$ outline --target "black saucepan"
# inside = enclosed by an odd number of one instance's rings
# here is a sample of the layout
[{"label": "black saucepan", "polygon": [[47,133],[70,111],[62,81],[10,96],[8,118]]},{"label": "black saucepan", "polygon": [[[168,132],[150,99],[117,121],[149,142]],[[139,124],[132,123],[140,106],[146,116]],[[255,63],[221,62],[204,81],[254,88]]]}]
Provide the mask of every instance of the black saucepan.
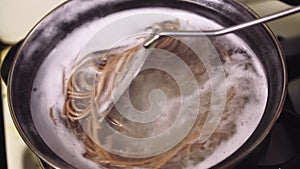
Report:
[{"label": "black saucepan", "polygon": [[[30,105],[31,92],[33,89],[33,82],[40,66],[46,58],[55,48],[59,42],[65,39],[71,32],[85,24],[94,20],[104,18],[112,14],[122,11],[139,8],[151,8],[162,7],[180,9],[204,16],[226,27],[252,20],[257,17],[250,9],[236,1],[228,0],[154,0],[150,1],[144,0],[112,0],[108,1],[88,0],[74,0],[63,4],[50,13],[37,24],[20,45],[10,68],[7,82],[9,99],[9,105],[14,122],[19,132],[26,143],[38,156],[53,166],[60,168],[78,168],[74,165],[67,162],[64,157],[58,155],[51,150],[39,134],[33,121]],[[235,165],[249,154],[266,136],[279,116],[282,109],[286,93],[287,76],[284,56],[280,47],[275,37],[266,25],[259,25],[235,32],[236,34],[244,40],[256,54],[264,69],[268,83],[268,95],[267,104],[262,119],[254,132],[248,140],[233,154],[213,167],[217,168],[229,168]],[[77,8],[84,10],[76,10]]]}]

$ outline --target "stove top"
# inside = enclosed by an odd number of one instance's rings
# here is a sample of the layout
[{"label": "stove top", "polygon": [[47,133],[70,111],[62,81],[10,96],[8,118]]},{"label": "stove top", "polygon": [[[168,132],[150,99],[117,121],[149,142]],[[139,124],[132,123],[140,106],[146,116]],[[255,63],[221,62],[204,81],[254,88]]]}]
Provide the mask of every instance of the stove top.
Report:
[{"label": "stove top", "polygon": [[[289,81],[288,86],[288,93],[283,111],[277,122],[265,140],[243,161],[237,166],[234,168],[269,169],[277,168],[288,169],[299,168],[300,164],[300,113],[300,72],[298,65],[300,62],[300,50],[299,46],[300,42],[300,14],[282,20],[280,25],[277,21],[270,23],[271,29],[275,32],[278,37],[286,55],[288,70]],[[1,101],[0,106],[3,107],[3,112],[0,118],[0,152],[7,152],[5,153],[0,153],[0,168],[21,169],[27,169],[50,168],[46,163],[40,162],[38,158],[28,149],[20,137],[17,133],[10,116],[8,110],[6,92],[6,87],[2,84],[2,90],[3,106]],[[275,0],[262,1],[252,0],[243,0],[257,12],[262,15],[276,11],[289,7],[289,6]],[[4,56],[7,51],[2,43],[0,46],[0,50]],[[292,29],[284,24],[293,24]],[[270,5],[271,3],[273,8],[263,8]]]}]

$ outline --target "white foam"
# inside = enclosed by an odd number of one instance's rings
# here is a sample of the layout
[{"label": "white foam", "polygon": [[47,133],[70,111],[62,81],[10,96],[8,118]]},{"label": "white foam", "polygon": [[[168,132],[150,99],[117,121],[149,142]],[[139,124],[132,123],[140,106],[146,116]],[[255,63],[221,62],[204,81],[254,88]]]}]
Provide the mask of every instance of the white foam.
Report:
[{"label": "white foam", "polygon": [[[214,150],[214,153],[205,159],[206,160],[198,165],[197,164],[197,168],[208,168],[216,164],[216,162],[223,158],[224,159],[233,153],[242,146],[255,130],[263,115],[266,103],[268,93],[267,92],[267,83],[262,66],[259,62],[254,53],[250,49],[242,40],[237,37],[233,36],[227,36],[231,39],[230,43],[237,44],[236,48],[244,49],[248,54],[252,57],[248,59],[241,54],[234,54],[232,57],[234,61],[227,63],[229,64],[224,64],[226,70],[228,74],[226,78],[227,89],[234,85],[237,90],[236,93],[237,96],[245,96],[250,97],[244,108],[238,114],[236,118],[236,124],[237,130],[235,134],[226,141],[221,143],[221,144],[218,148]],[[238,67],[239,64],[248,62],[252,63],[256,73],[249,71],[245,71],[243,67]],[[242,78],[248,81],[241,80]]]}]

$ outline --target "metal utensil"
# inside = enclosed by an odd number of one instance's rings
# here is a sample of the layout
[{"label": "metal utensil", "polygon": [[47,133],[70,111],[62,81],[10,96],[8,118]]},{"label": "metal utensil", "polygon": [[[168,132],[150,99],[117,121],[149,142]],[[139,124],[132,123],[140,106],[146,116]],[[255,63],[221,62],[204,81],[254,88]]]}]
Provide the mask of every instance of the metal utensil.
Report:
[{"label": "metal utensil", "polygon": [[[119,77],[118,81],[114,87],[114,98],[116,102],[119,98],[125,91],[141,69],[144,63],[149,56],[151,52],[147,48],[162,36],[188,37],[211,36],[217,36],[222,35],[236,31],[245,28],[262,23],[280,18],[300,11],[300,6],[298,6],[293,8],[278,12],[255,20],[230,27],[218,30],[214,30],[200,31],[199,30],[193,31],[185,31],[181,30],[177,31],[167,31],[159,30],[153,33],[151,37],[144,42],[144,47],[145,48],[141,47],[140,51],[134,54],[125,71],[117,77]],[[103,118],[107,117],[105,115]]]},{"label": "metal utensil", "polygon": [[190,37],[209,36],[218,36],[234,32],[235,31],[242,29],[259,24],[274,20],[293,14],[300,11],[300,6],[297,6],[292,8],[275,13],[266,16],[261,18],[256,19],[252,21],[247,22],[233,26],[230,27],[217,30],[202,30],[204,31],[197,30],[189,31],[191,30],[185,31],[181,30],[175,31],[171,31],[157,30],[157,31],[153,33],[153,35],[144,42],[144,47],[147,48],[162,36],[186,37]]},{"label": "metal utensil", "polygon": [[149,38],[143,43],[144,48],[141,48],[139,52],[133,55],[132,63],[127,66],[127,69],[120,78],[114,89],[115,93],[118,93],[116,98],[119,98],[126,89],[127,89],[131,82],[137,75],[147,58],[151,52],[146,49],[157,40],[163,36],[184,37],[189,37],[212,36],[218,36],[234,32],[235,31],[252,26],[262,23],[281,18],[295,13],[300,11],[300,6],[292,8],[275,13],[268,15],[264,17],[247,22],[226,28],[221,29],[217,30],[207,30],[203,31],[195,30],[196,31],[170,30],[166,31],[157,29],[150,38]]}]

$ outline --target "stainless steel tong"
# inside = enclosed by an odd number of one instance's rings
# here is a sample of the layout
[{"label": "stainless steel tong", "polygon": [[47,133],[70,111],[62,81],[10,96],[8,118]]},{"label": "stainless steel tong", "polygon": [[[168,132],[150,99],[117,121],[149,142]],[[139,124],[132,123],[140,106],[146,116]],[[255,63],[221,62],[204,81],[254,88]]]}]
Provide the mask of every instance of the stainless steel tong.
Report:
[{"label": "stainless steel tong", "polygon": [[184,37],[189,37],[210,36],[217,36],[227,34],[242,29],[259,24],[278,19],[295,13],[300,11],[300,6],[297,6],[292,8],[275,13],[254,20],[226,28],[221,29],[217,30],[205,30],[201,31],[197,30],[191,31],[190,30],[186,31],[180,30],[172,31],[156,30],[151,37],[144,42],[144,47],[147,48],[162,36]]}]

